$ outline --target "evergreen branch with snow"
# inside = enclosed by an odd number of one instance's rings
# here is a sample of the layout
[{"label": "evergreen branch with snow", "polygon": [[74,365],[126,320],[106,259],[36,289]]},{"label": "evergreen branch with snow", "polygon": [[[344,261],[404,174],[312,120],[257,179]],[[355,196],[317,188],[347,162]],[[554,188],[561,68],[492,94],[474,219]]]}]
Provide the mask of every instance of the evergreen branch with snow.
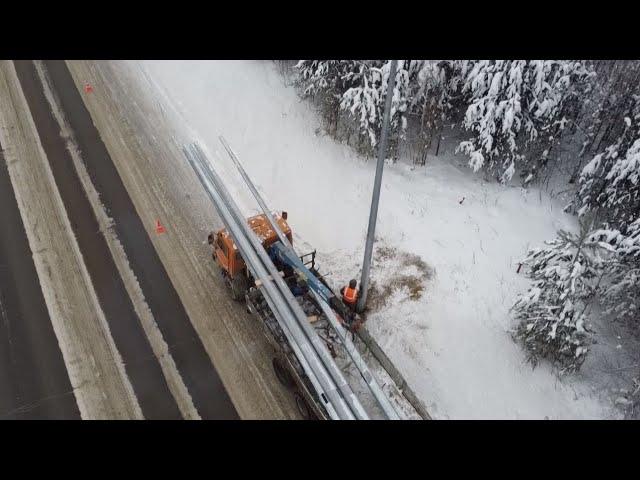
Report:
[{"label": "evergreen branch with snow", "polygon": [[625,228],[625,233],[615,229],[601,229],[591,234],[592,239],[599,241],[601,245],[605,245],[612,254],[605,265],[607,278],[606,288],[602,292],[602,302],[605,307],[605,313],[620,321],[629,321],[636,330],[640,328],[640,217]]},{"label": "evergreen branch with snow", "polygon": [[590,212],[601,215],[607,221],[622,231],[635,219],[640,208],[640,102],[636,96],[633,111],[633,118],[625,117],[623,121],[625,126],[622,133],[615,143],[605,148],[603,152],[597,154],[582,170],[580,177],[580,189],[578,195],[580,208],[578,212],[580,216]]}]

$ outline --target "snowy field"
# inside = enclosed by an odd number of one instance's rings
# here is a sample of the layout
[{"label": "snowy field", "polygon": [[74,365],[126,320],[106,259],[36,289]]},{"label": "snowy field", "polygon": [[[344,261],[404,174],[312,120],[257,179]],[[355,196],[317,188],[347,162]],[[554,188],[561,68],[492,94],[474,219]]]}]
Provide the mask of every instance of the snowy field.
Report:
[{"label": "snowy field", "polygon": [[[587,361],[584,373],[571,379],[558,379],[546,364],[532,370],[520,346],[512,341],[509,331],[513,325],[508,311],[517,294],[525,290],[529,281],[515,270],[529,248],[553,237],[557,228],[575,229],[575,218],[562,213],[563,201],[551,199],[543,192],[487,183],[464,166],[464,157],[453,157],[451,144],[437,157],[429,157],[426,166],[415,169],[403,162],[385,167],[377,233],[377,252],[372,275],[378,287],[375,310],[369,317],[367,326],[399,368],[435,418],[484,418],[531,419],[610,418],[619,415]],[[216,137],[224,135],[273,209],[288,211],[297,249],[304,254],[310,247],[317,248],[321,269],[336,286],[359,277],[375,164],[321,133],[319,118],[310,105],[300,100],[293,87],[287,86],[272,62],[147,61],[142,64],[162,92],[158,101],[170,103],[177,110],[176,125],[185,126],[207,147],[233,193],[249,214],[257,210]]]}]

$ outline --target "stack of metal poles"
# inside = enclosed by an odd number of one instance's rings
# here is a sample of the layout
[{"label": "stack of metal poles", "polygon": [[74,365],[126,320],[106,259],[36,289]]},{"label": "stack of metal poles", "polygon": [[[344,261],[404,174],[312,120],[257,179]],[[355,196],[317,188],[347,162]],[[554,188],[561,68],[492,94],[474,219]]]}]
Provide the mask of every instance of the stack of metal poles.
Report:
[{"label": "stack of metal poles", "polygon": [[220,178],[200,147],[195,143],[184,147],[185,156],[214,204],[252,275],[256,280],[260,280],[260,290],[278,322],[330,418],[335,419],[369,419],[368,415],[346,381],[342,373],[313,327],[309,323],[306,315],[282,278],[256,235],[250,227]]},{"label": "stack of metal poles", "polygon": [[[396,420],[400,418],[387,396],[384,392],[371,373],[366,363],[348,336],[348,332],[340,323],[331,307],[315,292],[313,292],[317,301],[333,328],[337,333],[354,364],[360,373],[367,386],[374,396],[378,404],[381,408],[388,419]],[[298,258],[296,254],[277,221],[241,164],[237,156],[223,136],[218,138],[235,165],[273,229],[277,234],[282,244],[291,252],[292,256]]]}]

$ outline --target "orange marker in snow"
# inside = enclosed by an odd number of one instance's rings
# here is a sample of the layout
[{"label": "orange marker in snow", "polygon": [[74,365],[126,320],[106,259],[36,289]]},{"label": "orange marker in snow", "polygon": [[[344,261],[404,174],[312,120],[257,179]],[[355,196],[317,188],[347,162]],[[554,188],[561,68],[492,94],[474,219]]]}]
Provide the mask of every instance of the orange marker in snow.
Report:
[{"label": "orange marker in snow", "polygon": [[91,93],[93,92],[93,88],[88,82],[86,85],[85,83],[84,89],[86,93]]},{"label": "orange marker in snow", "polygon": [[166,232],[166,231],[163,225],[161,225],[160,220],[156,220],[156,224],[155,229],[157,234],[162,234]]}]

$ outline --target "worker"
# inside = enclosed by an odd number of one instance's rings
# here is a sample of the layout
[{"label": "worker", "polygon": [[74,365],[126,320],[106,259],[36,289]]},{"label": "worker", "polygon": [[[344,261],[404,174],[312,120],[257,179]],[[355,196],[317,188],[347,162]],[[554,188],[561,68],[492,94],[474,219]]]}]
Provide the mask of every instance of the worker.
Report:
[{"label": "worker", "polygon": [[357,281],[353,279],[349,281],[349,285],[342,288],[341,292],[343,300],[347,306],[348,306],[352,309],[355,309],[358,297],[358,290],[356,289]]},{"label": "worker", "polygon": [[294,296],[296,297],[304,295],[306,293],[307,289],[306,285],[303,279],[296,275],[294,275],[289,282],[289,287]]}]

